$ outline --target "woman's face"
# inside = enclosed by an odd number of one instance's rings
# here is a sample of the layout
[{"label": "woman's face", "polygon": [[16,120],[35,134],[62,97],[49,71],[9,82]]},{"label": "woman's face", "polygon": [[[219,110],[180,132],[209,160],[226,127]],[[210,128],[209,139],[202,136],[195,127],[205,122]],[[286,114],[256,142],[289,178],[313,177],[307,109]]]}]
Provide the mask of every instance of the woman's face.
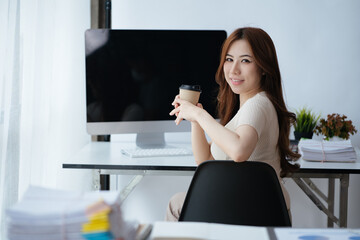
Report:
[{"label": "woman's face", "polygon": [[261,70],[255,62],[251,48],[248,41],[240,39],[233,42],[228,51],[226,57],[223,67],[225,78],[232,90],[235,94],[254,95],[260,91]]}]

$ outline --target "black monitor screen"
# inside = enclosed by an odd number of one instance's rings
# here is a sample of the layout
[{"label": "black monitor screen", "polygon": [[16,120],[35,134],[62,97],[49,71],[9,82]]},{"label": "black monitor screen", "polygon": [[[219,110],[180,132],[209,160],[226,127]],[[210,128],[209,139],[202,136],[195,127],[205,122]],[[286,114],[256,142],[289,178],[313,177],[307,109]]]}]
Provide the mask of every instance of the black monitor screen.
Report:
[{"label": "black monitor screen", "polygon": [[169,113],[173,108],[171,103],[178,92],[180,84],[192,84],[201,85],[202,91],[199,101],[212,116],[216,117],[216,99],[218,87],[215,81],[215,74],[219,63],[221,46],[226,37],[226,31],[200,30],[121,30],[94,29],[86,31],[85,37],[86,51],[86,84],[87,122],[149,121],[168,120],[175,119]]}]

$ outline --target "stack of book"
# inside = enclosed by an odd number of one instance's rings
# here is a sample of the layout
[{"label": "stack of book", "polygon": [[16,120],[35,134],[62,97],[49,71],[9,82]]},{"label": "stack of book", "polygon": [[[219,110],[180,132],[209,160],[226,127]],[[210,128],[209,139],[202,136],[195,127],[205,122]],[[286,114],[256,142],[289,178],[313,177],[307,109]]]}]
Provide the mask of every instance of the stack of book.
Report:
[{"label": "stack of book", "polygon": [[134,222],[127,222],[122,218],[120,206],[118,202],[118,197],[119,193],[110,191],[81,193],[43,188],[31,186],[27,191],[21,201],[13,206],[6,210],[7,218],[7,235],[9,240],[32,240],[59,240],[96,239],[100,240],[117,239],[131,240],[135,239],[138,223]]},{"label": "stack of book", "polygon": [[341,162],[354,162],[358,159],[354,148],[352,145],[350,140],[338,141],[326,141],[307,139],[301,139],[298,146],[303,159],[310,161],[318,161]]}]

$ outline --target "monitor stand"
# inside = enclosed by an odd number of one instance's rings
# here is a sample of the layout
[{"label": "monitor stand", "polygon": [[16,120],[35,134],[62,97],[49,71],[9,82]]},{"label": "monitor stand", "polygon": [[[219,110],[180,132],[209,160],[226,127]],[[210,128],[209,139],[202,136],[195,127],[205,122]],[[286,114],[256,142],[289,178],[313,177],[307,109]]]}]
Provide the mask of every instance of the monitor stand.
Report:
[{"label": "monitor stand", "polygon": [[164,132],[155,132],[153,133],[137,133],[136,139],[136,143],[137,147],[144,148],[164,148],[166,144],[165,143],[165,137]]}]

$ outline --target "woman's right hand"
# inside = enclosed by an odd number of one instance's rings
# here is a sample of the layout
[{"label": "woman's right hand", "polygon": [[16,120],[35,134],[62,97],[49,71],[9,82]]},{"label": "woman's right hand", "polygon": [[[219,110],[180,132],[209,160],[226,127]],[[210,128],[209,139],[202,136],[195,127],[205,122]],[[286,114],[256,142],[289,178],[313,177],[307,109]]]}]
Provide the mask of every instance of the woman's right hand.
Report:
[{"label": "woman's right hand", "polygon": [[[179,108],[179,102],[178,104],[175,100],[178,98],[180,98],[180,95],[176,95],[174,101],[173,100],[172,104],[174,107],[175,110],[178,106]],[[175,114],[177,118],[178,114],[178,113]]]},{"label": "woman's right hand", "polygon": [[189,102],[185,100],[180,99],[180,95],[177,95],[172,103],[174,107],[174,108],[170,113],[170,115],[174,115],[178,118],[175,121],[177,125],[184,119],[185,119],[192,122],[196,122],[196,117],[199,110],[203,108],[202,104],[198,103],[196,106]]}]

